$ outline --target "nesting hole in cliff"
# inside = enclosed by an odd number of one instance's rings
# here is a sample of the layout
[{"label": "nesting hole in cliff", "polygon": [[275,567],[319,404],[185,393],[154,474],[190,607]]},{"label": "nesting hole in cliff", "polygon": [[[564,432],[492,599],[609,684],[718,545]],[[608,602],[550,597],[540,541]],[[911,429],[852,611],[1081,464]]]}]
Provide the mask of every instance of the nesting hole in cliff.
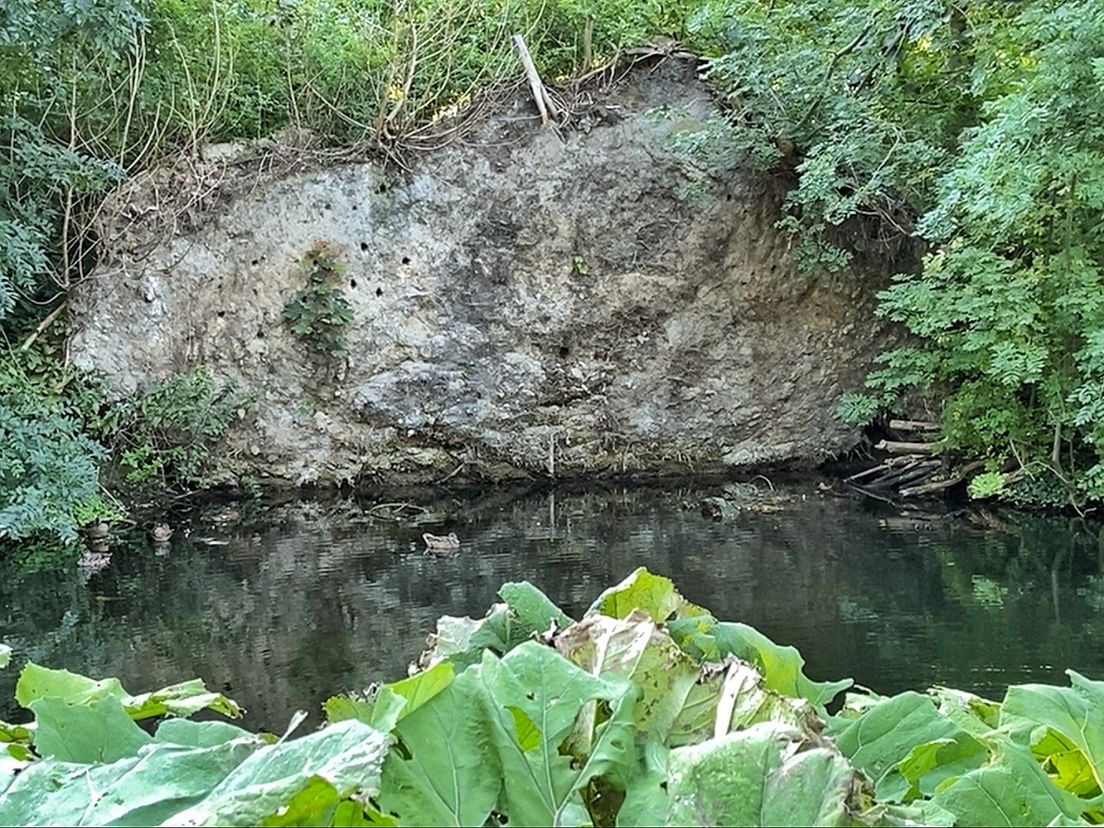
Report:
[{"label": "nesting hole in cliff", "polygon": [[380,298],[383,294],[382,288],[378,287],[376,288],[375,295]]},{"label": "nesting hole in cliff", "polygon": [[378,193],[385,193],[387,189],[386,183],[382,183],[378,185],[377,190]]},{"label": "nesting hole in cliff", "polygon": [[324,210],[328,210],[326,211],[332,210],[332,205],[329,203],[325,203],[324,206]]},{"label": "nesting hole in cliff", "polygon": [[256,334],[256,338],[260,339],[264,339],[265,338],[265,334],[263,330],[264,329],[259,329]]},{"label": "nesting hole in cliff", "polygon": [[366,252],[367,251],[369,246],[367,242],[361,240],[360,244],[360,248],[362,252]]},{"label": "nesting hole in cliff", "polygon": [[224,310],[221,310],[217,312],[217,317],[221,319],[225,317],[226,313]]},{"label": "nesting hole in cliff", "polygon": [[259,265],[259,259],[254,258],[251,262],[251,265],[255,267]]},{"label": "nesting hole in cliff", "polygon": [[401,260],[402,264],[405,265],[409,265],[411,261],[410,257],[408,256],[403,256]]},{"label": "nesting hole in cliff", "polygon": [[355,279],[350,279],[349,286],[350,284],[350,288],[355,289],[357,288],[357,283]]},{"label": "nesting hole in cliff", "polygon": [[558,353],[560,358],[567,358],[570,354],[570,348],[566,345],[562,345],[559,349]]}]

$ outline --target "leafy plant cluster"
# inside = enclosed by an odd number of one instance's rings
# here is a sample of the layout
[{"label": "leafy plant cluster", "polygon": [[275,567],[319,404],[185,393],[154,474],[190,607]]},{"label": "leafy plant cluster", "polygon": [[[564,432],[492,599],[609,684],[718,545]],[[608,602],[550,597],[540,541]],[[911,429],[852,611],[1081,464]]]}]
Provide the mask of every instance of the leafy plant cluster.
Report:
[{"label": "leafy plant cluster", "polygon": [[218,383],[204,367],[198,367],[188,372],[175,375],[153,386],[134,398],[111,404],[92,426],[112,452],[111,475],[122,478],[122,488],[153,485],[162,490],[178,485],[203,487],[209,484],[211,450],[228,429],[229,425],[243,413],[248,400],[232,383]]},{"label": "leafy plant cluster", "polygon": [[311,349],[324,356],[334,356],[346,350],[345,332],[353,316],[353,310],[345,295],[344,289],[333,284],[334,279],[345,272],[345,267],[336,257],[336,252],[325,242],[317,242],[302,262],[307,273],[308,285],[290,296],[283,309],[283,317],[292,332]]},{"label": "leafy plant cluster", "polygon": [[1104,498],[1104,310],[1102,303],[1104,248],[1099,219],[1104,200],[1104,11],[1099,3],[1055,0],[1026,4],[982,0],[844,3],[836,0],[784,0],[768,4],[726,1],[707,3],[691,19],[690,28],[702,46],[718,55],[708,71],[733,103],[725,151],[792,180],[781,224],[795,232],[795,255],[813,269],[837,270],[857,251],[904,265],[911,238],[927,250],[919,267],[907,267],[881,295],[880,314],[904,325],[916,341],[882,355],[880,368],[869,376],[870,392],[841,399],[841,415],[859,423],[881,410],[895,410],[902,393],[917,389],[943,397],[943,446],[988,461],[990,477],[978,484],[979,492],[1012,492],[1010,472],[1055,478],[1073,501]]},{"label": "leafy plant cluster", "polygon": [[[30,724],[0,724],[0,820],[10,824],[373,825],[437,824],[646,825],[722,824],[741,825],[1089,825],[1104,818],[1099,743],[1104,727],[1104,685],[1070,672],[1071,687],[1012,686],[1001,703],[946,688],[883,697],[869,691],[847,693],[840,713],[828,715],[824,706],[852,682],[814,682],[805,676],[801,656],[743,624],[719,621],[678,594],[671,582],[641,569],[600,595],[581,620],[572,621],[530,583],[505,584],[498,603],[481,619],[443,617],[413,676],[360,695],[337,696],[326,702],[327,725],[301,738],[287,738],[304,716],[298,715],[285,735],[253,734],[224,721],[191,722],[185,717],[204,709],[236,716],[236,704],[193,681],[134,697],[112,679],[97,681],[28,663],[19,677],[15,698],[35,718]],[[168,715],[154,730],[140,728],[135,721]]]},{"label": "leafy plant cluster", "polygon": [[156,486],[158,490],[180,486],[202,486],[209,483],[210,451],[248,400],[231,385],[217,383],[203,367],[174,377],[126,400],[105,404],[101,389],[88,377],[57,369],[37,376],[22,370],[22,364],[14,355],[0,366],[0,552],[8,554],[10,545],[18,541],[26,552],[57,558],[56,544],[73,545],[82,526],[101,519],[114,520],[122,518],[122,508],[104,484],[121,493]]}]

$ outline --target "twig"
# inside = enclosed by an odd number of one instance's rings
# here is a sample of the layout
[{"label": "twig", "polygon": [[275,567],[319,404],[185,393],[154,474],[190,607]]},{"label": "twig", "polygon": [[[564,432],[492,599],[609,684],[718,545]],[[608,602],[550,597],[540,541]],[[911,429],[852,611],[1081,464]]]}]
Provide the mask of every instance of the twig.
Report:
[{"label": "twig", "polygon": [[58,317],[67,304],[67,300],[63,300],[53,311],[42,320],[31,334],[27,338],[20,347],[20,352],[26,352],[51,323]]}]

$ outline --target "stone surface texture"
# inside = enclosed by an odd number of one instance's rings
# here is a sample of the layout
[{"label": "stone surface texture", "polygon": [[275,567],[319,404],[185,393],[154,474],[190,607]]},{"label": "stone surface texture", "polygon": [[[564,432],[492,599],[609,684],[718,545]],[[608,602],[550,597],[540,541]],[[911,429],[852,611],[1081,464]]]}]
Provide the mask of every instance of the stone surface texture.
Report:
[{"label": "stone surface texture", "polygon": [[[131,393],[201,363],[221,380],[233,380],[254,397],[219,454],[226,470],[295,483],[361,481],[389,484],[425,481],[720,472],[751,467],[813,465],[853,445],[859,434],[833,416],[838,395],[857,388],[890,334],[872,313],[887,267],[812,279],[797,273],[786,234],[778,229],[780,186],[747,171],[712,179],[672,146],[673,137],[699,129],[718,109],[691,65],[670,61],[630,73],[561,131],[541,126],[521,96],[461,141],[413,157],[407,170],[371,161],[312,166],[276,175],[239,148],[211,148],[191,179],[153,175],[118,193],[103,224],[106,254],[98,272],[74,295],[71,353],[78,365],[102,370],[119,393]],[[355,312],[341,357],[317,356],[289,331],[281,315],[288,298],[307,283],[302,259],[317,241],[326,241],[346,268],[338,282]],[[186,210],[158,223],[163,200],[213,181]]]}]

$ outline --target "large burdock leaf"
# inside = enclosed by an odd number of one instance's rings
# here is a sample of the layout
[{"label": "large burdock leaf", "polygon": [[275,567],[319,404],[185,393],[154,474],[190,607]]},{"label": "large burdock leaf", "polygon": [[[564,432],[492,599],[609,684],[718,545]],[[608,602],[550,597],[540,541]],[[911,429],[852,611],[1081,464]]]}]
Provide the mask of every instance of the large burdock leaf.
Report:
[{"label": "large burdock leaf", "polygon": [[486,694],[477,669],[466,670],[445,689],[398,721],[395,731],[403,750],[391,750],[383,769],[380,800],[383,810],[395,815],[402,825],[483,825],[497,804],[502,785],[502,775],[497,752],[491,742],[485,708]]},{"label": "large burdock leaf", "polygon": [[[590,780],[607,773],[624,779],[635,766],[632,714],[635,692],[631,684],[623,680],[593,676],[564,659],[555,650],[530,641],[517,647],[500,660],[491,653],[485,654],[477,675],[482,685],[492,741],[498,752],[505,784],[504,808],[510,825],[581,825],[590,822],[580,791]],[[572,732],[579,713],[591,699],[599,702],[603,710],[602,719],[594,730],[587,755],[566,755],[560,750]]]},{"label": "large burdock leaf", "polygon": [[49,759],[29,765],[0,796],[0,825],[157,825],[205,798],[229,773],[263,744],[258,738],[216,722],[204,723],[180,722],[188,728],[173,727],[163,736],[164,724],[153,741],[139,750],[138,754],[109,764],[86,765]]},{"label": "large burdock leaf", "polygon": [[200,802],[164,821],[169,825],[214,825],[231,826],[260,824],[270,817],[277,816],[299,794],[317,784],[314,780],[319,779],[331,786],[341,801],[355,794],[375,795],[379,792],[380,774],[389,745],[389,737],[358,721],[350,720],[337,723],[305,737],[260,748],[234,769]]},{"label": "large burdock leaf", "polygon": [[763,723],[697,745],[680,748],[671,752],[669,789],[670,801],[667,825],[826,826],[846,825],[849,820],[848,801],[855,783],[855,773],[842,756],[826,748],[803,749],[803,736],[788,726],[776,723]]},{"label": "large burdock leaf", "polygon": [[149,693],[133,696],[125,691],[118,679],[112,678],[96,680],[64,670],[55,670],[28,663],[21,672],[16,688],[16,700],[21,706],[29,708],[37,700],[49,698],[60,700],[72,705],[86,705],[105,698],[118,699],[130,717],[137,720],[168,714],[180,716],[188,716],[202,709],[210,709],[231,717],[240,717],[241,711],[237,704],[220,693],[211,693],[198,678]]},{"label": "large burdock leaf", "polygon": [[[880,701],[866,709],[858,718],[833,722],[836,727],[832,730],[838,749],[858,768],[866,772],[877,784],[880,796],[889,795],[896,799],[908,792],[914,779],[919,784],[920,779],[935,768],[939,752],[948,742],[965,733],[953,722],[938,711],[931,697],[910,691]],[[909,774],[903,786],[891,778],[901,762]],[[985,758],[978,757],[977,765]]]},{"label": "large burdock leaf", "polygon": [[717,661],[731,655],[755,665],[763,675],[765,685],[775,692],[794,698],[802,698],[817,706],[825,705],[841,692],[853,684],[851,679],[828,682],[814,682],[803,673],[805,661],[795,648],[777,644],[752,627],[742,623],[719,622],[711,616],[702,616],[673,619],[666,625],[672,637],[692,657],[705,661]]},{"label": "large burdock leaf", "polygon": [[1034,826],[1050,824],[1069,824],[1067,820],[1079,820],[1086,805],[1081,799],[1054,785],[1027,747],[1004,740],[997,743],[995,757],[991,762],[946,784],[932,798],[932,803],[954,814],[956,826]]},{"label": "large burdock leaf", "polygon": [[561,630],[572,624],[572,620],[542,592],[529,582],[508,582],[499,589],[499,594],[522,622],[532,629],[546,632],[553,623]]},{"label": "large burdock leaf", "polygon": [[640,610],[636,610],[622,620],[602,615],[590,616],[573,625],[556,638],[555,647],[565,658],[593,675],[621,677],[630,681],[639,688],[634,715],[635,728],[642,737],[656,737],[665,745],[680,722],[684,737],[678,744],[683,744],[711,734],[720,693],[720,682],[715,680],[704,685],[705,691],[697,693],[694,706],[687,711],[687,704],[701,677],[700,669],[647,614]]},{"label": "large burdock leaf", "polygon": [[657,623],[662,623],[677,613],[679,617],[706,615],[706,611],[689,602],[679,593],[670,579],[650,573],[646,568],[640,567],[618,584],[602,592],[586,612],[587,616],[598,614],[620,619],[625,618],[635,610],[641,611]]},{"label": "large burdock leaf", "polygon": [[74,704],[55,698],[45,698],[34,701],[30,706],[36,718],[36,727],[33,738],[36,751],[43,757],[52,757],[60,761],[80,763],[110,763],[125,757],[135,756],[152,739],[131,718],[117,698],[105,696],[83,704]]},{"label": "large burdock leaf", "polygon": [[[1001,710],[1001,725],[1028,738],[1037,756],[1046,763],[1067,789],[1080,793],[1104,787],[1104,682],[1090,680],[1072,670],[1067,670],[1072,686],[1068,688],[1033,684],[1010,687]],[[1094,785],[1084,778],[1087,771],[1095,781]]]}]

